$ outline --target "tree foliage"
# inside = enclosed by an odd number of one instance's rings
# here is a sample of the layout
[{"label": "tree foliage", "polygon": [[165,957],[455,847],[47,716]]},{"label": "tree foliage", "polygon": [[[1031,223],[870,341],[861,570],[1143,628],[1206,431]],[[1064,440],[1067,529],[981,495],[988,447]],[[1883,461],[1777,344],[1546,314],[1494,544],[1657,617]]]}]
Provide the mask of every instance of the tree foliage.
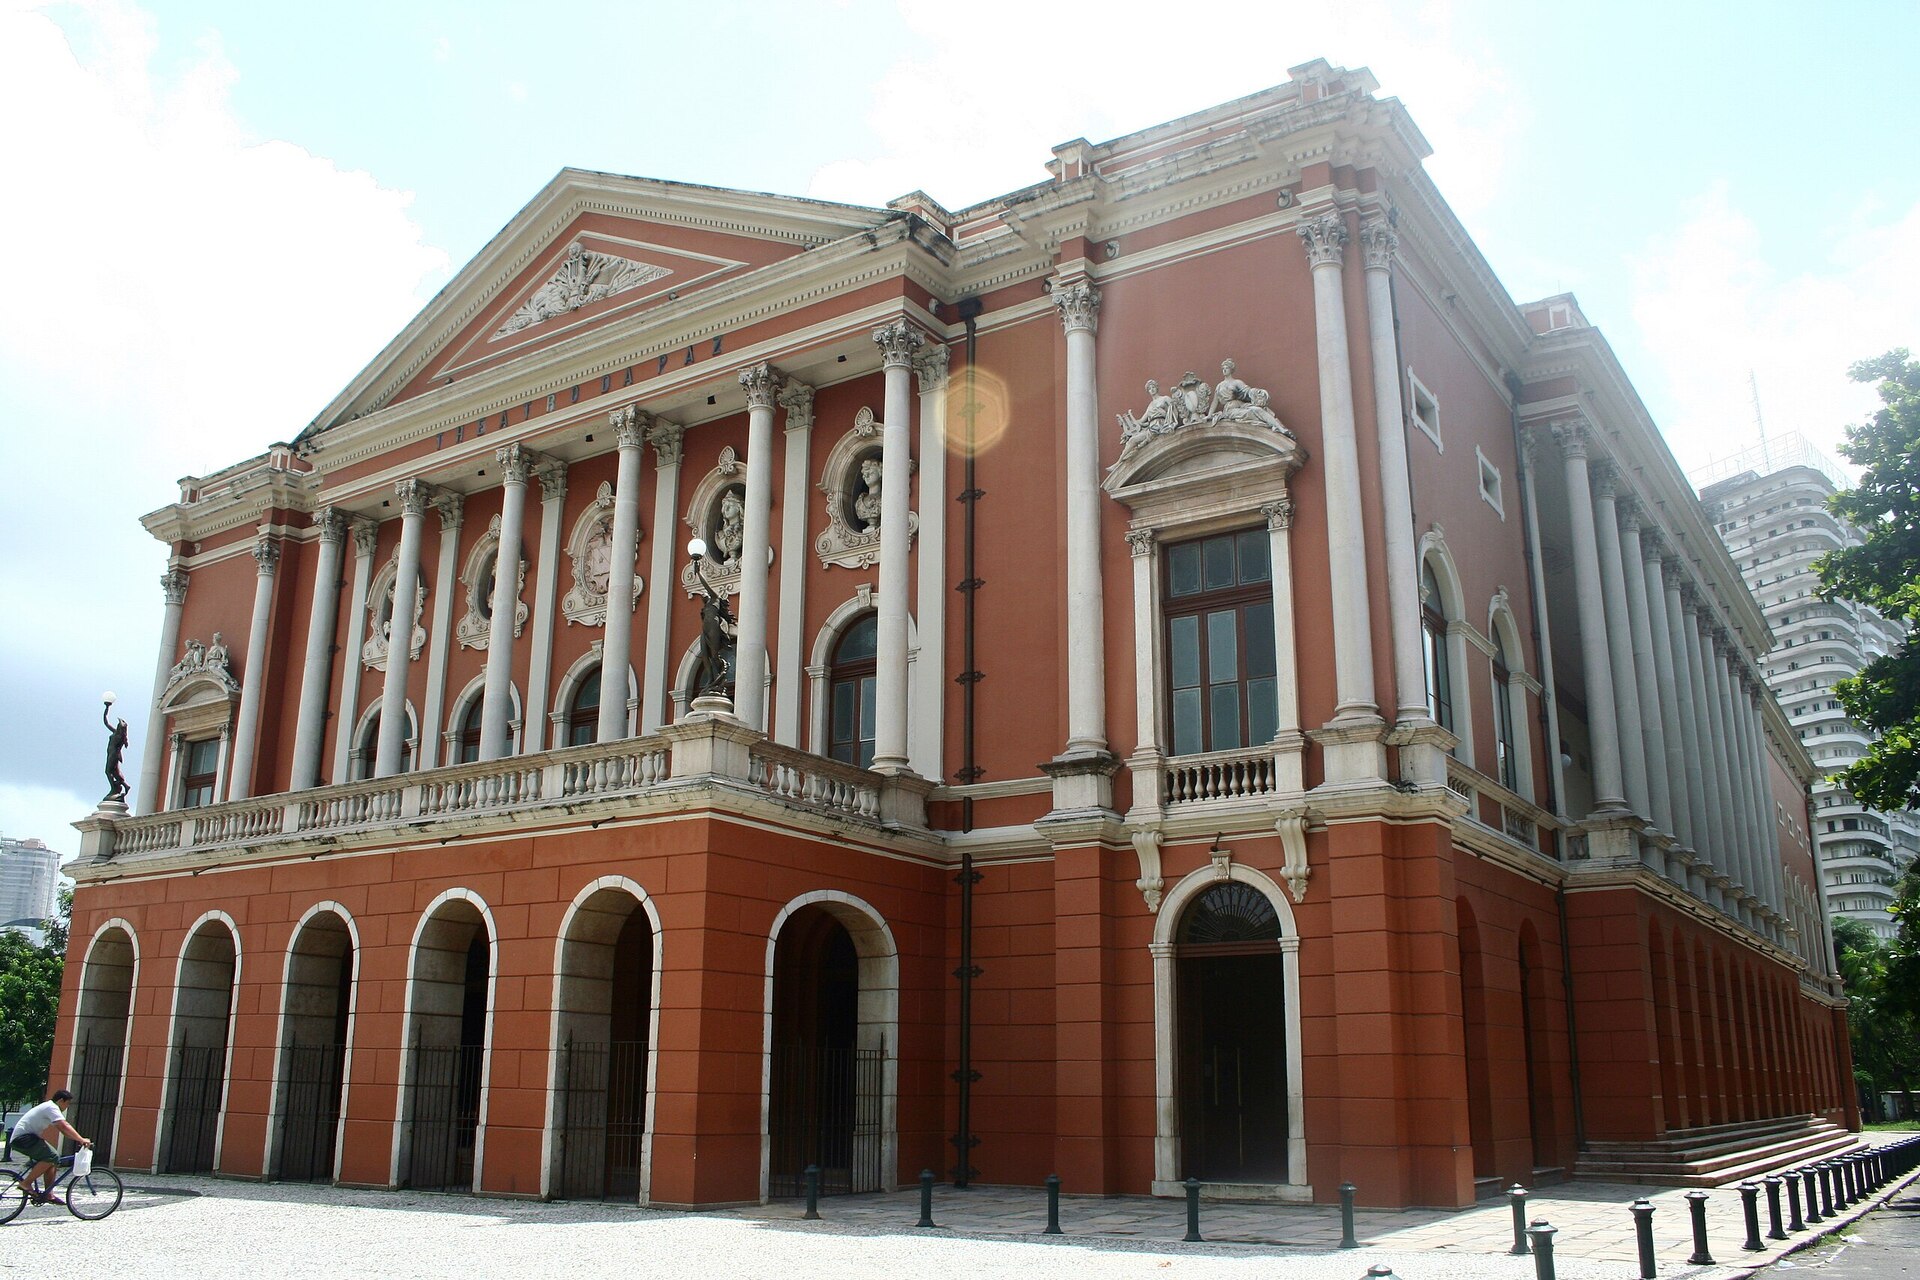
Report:
[{"label": "tree foliage", "polygon": [[1824,596],[1865,603],[1905,630],[1902,647],[1869,663],[1857,676],[1837,683],[1836,694],[1851,718],[1878,736],[1865,755],[1838,775],[1838,782],[1871,808],[1888,811],[1920,807],[1920,623],[1920,366],[1904,348],[1853,365],[1849,372],[1854,381],[1877,382],[1882,407],[1869,421],[1850,427],[1840,451],[1863,472],[1859,484],[1830,498],[1829,508],[1861,532],[1863,544],[1830,552],[1818,565]]},{"label": "tree foliage", "polygon": [[46,941],[37,947],[25,934],[14,931],[0,932],[0,1105],[24,1101],[38,1102],[45,1097],[63,972],[72,892],[63,890],[56,916],[45,922]]}]

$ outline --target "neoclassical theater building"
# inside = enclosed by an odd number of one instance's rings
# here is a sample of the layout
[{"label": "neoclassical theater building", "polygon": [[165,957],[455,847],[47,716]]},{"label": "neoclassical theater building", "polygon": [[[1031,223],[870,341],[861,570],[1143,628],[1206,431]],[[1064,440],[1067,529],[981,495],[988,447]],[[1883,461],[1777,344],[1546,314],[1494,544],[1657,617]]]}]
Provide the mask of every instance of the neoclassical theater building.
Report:
[{"label": "neoclassical theater building", "polygon": [[1310,62],[1279,87],[1103,144],[1064,143],[1033,186],[957,211],[915,191],[880,209],[564,169],[293,442],[195,479],[144,524],[167,548],[154,706],[134,719],[136,802],[87,817],[54,1072],[81,1095],[80,1121],[124,1167],[673,1205],[734,1204],[794,1193],[811,1165],[831,1193],[941,1176],[1096,1193],[1169,1193],[1191,1175],[1212,1195],[1328,1201],[1350,1180],[1365,1204],[1463,1205],[1491,1185],[1612,1171],[1723,1178],[1754,1159],[1845,1144],[1858,1119],[1805,802],[1815,771],[1756,669],[1769,629],[1613,354],[1570,296],[1516,305],[1431,184],[1420,131],[1369,74]]}]

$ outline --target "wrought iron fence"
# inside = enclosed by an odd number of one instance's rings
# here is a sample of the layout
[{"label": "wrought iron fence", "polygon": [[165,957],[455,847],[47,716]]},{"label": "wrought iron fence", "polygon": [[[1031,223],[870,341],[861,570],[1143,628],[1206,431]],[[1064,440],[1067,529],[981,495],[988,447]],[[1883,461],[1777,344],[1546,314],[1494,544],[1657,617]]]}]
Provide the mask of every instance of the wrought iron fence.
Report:
[{"label": "wrought iron fence", "polygon": [[219,1119],[224,1091],[225,1044],[199,1047],[180,1045],[175,1052],[168,1135],[163,1171],[170,1173],[208,1173],[214,1170]]},{"label": "wrought iron fence", "polygon": [[409,1095],[409,1157],[403,1185],[422,1190],[470,1190],[473,1182],[475,1142],[479,1113],[484,1046],[427,1047],[415,1042],[412,1052],[413,1071]]},{"label": "wrought iron fence", "polygon": [[820,1167],[820,1194],[850,1194],[881,1189],[885,1049],[845,1049],[800,1045],[774,1046],[771,1066],[769,1195],[802,1195],[805,1190],[804,1170],[811,1164]]},{"label": "wrought iron fence", "polygon": [[76,1053],[71,1088],[75,1095],[73,1122],[75,1128],[94,1139],[95,1161],[103,1165],[111,1164],[113,1136],[124,1066],[124,1044],[120,1042],[108,1044],[96,1043],[90,1031]]},{"label": "wrought iron fence", "polygon": [[285,1181],[332,1181],[335,1170],[335,1141],[340,1111],[345,1046],[333,1044],[290,1046],[285,1050],[278,1166],[272,1176]]},{"label": "wrought iron fence", "polygon": [[632,1202],[639,1196],[646,1117],[647,1047],[646,1041],[594,1042],[575,1041],[570,1035],[562,1047],[558,1076],[559,1088],[557,1119],[559,1151],[554,1193],[560,1199],[592,1199]]}]

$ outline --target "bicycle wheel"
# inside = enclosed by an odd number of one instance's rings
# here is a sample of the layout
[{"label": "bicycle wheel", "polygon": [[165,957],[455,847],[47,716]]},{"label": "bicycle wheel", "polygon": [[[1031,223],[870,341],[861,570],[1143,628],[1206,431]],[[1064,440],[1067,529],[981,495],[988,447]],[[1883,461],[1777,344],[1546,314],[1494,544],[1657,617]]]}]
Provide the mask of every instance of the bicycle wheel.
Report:
[{"label": "bicycle wheel", "polygon": [[106,1217],[118,1208],[123,1198],[123,1185],[118,1175],[110,1169],[96,1167],[84,1177],[68,1179],[63,1186],[69,1210],[76,1218],[92,1221]]},{"label": "bicycle wheel", "polygon": [[11,1169],[0,1169],[0,1225],[11,1221],[21,1213],[26,1204],[27,1196],[24,1188],[20,1186],[18,1172]]}]

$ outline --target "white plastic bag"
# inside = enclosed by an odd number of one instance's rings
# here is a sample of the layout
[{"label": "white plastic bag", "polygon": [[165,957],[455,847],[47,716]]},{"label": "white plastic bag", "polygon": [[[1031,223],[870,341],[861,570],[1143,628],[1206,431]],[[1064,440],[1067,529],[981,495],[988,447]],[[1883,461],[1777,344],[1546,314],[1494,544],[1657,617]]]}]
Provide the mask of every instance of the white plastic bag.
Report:
[{"label": "white plastic bag", "polygon": [[77,1179],[86,1177],[90,1174],[92,1161],[92,1148],[83,1146],[76,1150],[72,1169],[72,1176]]}]

